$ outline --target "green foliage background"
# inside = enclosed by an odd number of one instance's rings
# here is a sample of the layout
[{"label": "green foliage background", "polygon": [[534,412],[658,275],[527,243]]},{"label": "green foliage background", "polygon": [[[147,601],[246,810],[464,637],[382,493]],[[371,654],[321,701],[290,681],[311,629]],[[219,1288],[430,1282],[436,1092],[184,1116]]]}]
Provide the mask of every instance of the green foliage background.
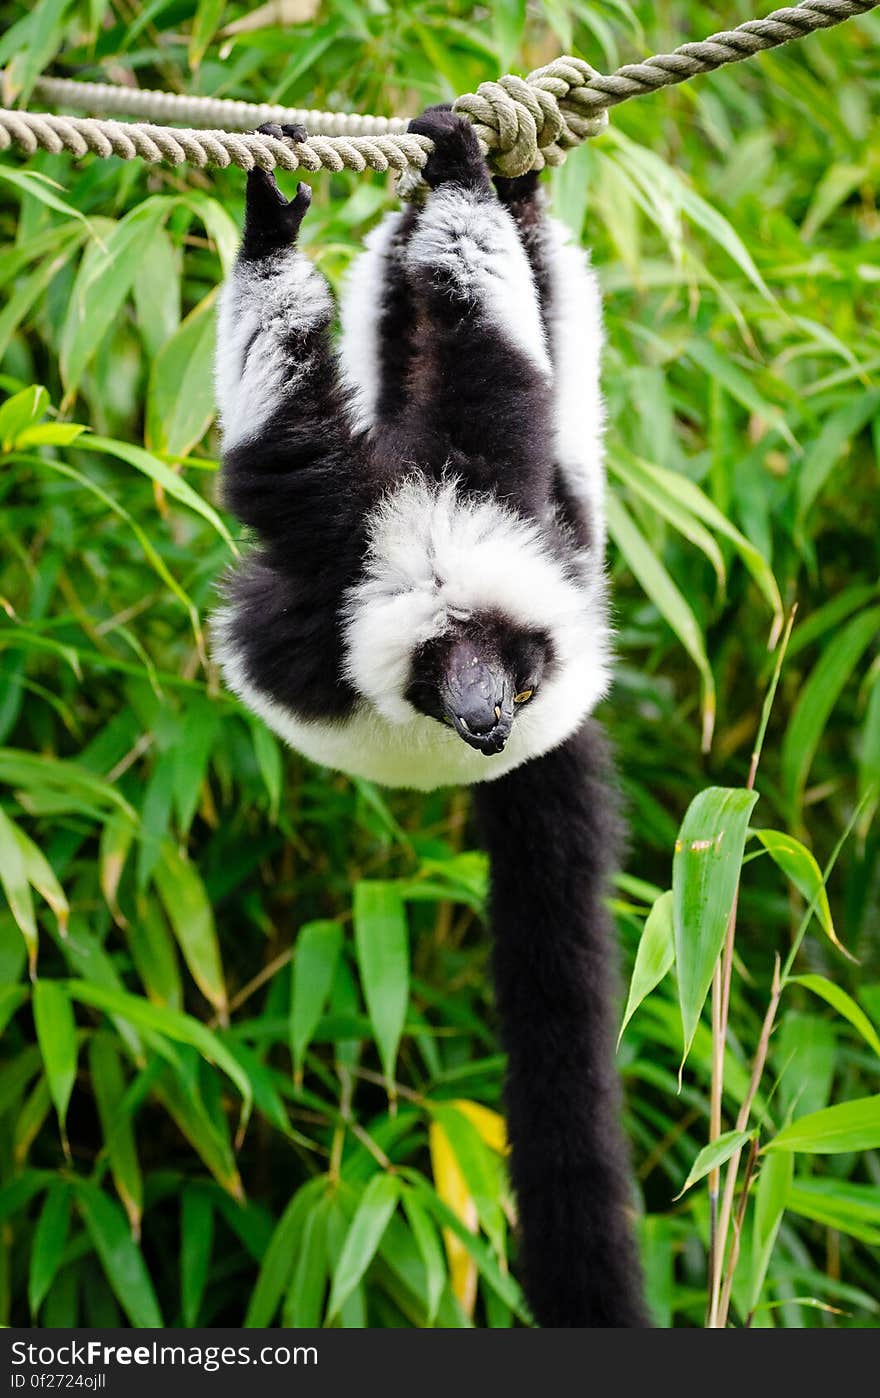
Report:
[{"label": "green foliage background", "polygon": [[[313,768],[287,752],[219,687],[203,627],[235,542],[216,507],[211,357],[215,289],[235,250],[244,177],[97,160],[5,155],[0,164],[0,448],[0,878],[7,901],[0,915],[0,1323],[511,1325],[523,1320],[499,1118],[502,1072],[487,976],[484,869],[462,794],[391,795]],[[784,960],[813,910],[782,995],[766,1068],[738,1145],[755,1147],[732,1294],[731,1323],[792,1327],[876,1325],[880,1228],[880,969],[876,811],[880,761],[878,546],[880,147],[880,17],[875,16],[614,111],[608,135],[577,152],[550,180],[556,210],[593,249],[606,297],[611,550],[620,664],[605,715],[618,750],[631,821],[630,859],[614,899],[628,979],[648,913],[670,886],[675,837],[694,797],[673,899],[657,904],[632,994],[639,1004],[620,1043],[647,1281],[659,1326],[703,1324],[710,1217],[705,1178],[677,1197],[709,1135],[712,1036],[706,1007],[678,1088],[683,1016],[699,1014],[726,917],[712,909],[739,875],[740,849],[720,858],[699,901],[688,839],[716,831],[724,801],[736,806],[745,844],[720,1126],[730,1132],[746,1094],[777,951]],[[1,7],[5,103],[24,103],[39,71],[312,107],[402,113],[571,49],[604,70],[752,16],[752,3],[687,3],[329,0],[299,24],[220,32],[249,8],[210,0],[44,0]],[[383,178],[318,176],[305,236],[334,283],[394,191]],[[795,601],[798,608],[757,776],[758,804],[712,791],[743,788],[775,657],[767,640]],[[825,896],[820,875],[844,835]]]}]

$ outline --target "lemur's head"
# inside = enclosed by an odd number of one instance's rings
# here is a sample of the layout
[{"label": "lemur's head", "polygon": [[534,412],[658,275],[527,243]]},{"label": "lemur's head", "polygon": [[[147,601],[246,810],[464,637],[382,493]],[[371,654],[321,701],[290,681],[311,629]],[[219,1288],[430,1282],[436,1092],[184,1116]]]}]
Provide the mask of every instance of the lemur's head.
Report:
[{"label": "lemur's head", "polygon": [[405,697],[418,712],[448,725],[470,746],[489,757],[503,751],[517,717],[537,695],[552,652],[547,635],[519,627],[505,615],[477,614],[464,620],[452,618],[446,630],[419,646],[412,657],[411,674]]},{"label": "lemur's head", "polygon": [[373,517],[362,577],[348,592],[343,625],[347,676],[366,707],[400,731],[401,740],[416,744],[432,743],[441,723],[471,748],[491,758],[504,751],[504,766],[549,749],[573,733],[607,687],[608,675],[604,589],[601,562],[562,547],[553,519],[542,525],[514,513],[493,494],[473,495],[451,479],[438,485],[414,475],[391,491]]}]

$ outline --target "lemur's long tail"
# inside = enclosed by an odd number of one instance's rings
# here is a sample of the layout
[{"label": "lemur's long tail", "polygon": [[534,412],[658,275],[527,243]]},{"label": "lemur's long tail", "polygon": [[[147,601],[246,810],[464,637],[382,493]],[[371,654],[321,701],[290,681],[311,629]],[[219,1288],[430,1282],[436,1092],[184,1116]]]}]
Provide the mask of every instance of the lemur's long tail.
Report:
[{"label": "lemur's long tail", "polygon": [[607,877],[617,853],[619,828],[604,734],[590,722],[563,746],[498,780],[475,787],[475,799],[491,861],[495,988],[508,1060],[507,1109],[514,1186],[518,1202],[525,1290],[536,1321],[546,1327],[639,1327],[648,1323],[643,1307],[639,1267],[627,1217],[629,1161],[621,1129],[618,1085],[614,1062],[615,977],[610,920],[603,904]]}]

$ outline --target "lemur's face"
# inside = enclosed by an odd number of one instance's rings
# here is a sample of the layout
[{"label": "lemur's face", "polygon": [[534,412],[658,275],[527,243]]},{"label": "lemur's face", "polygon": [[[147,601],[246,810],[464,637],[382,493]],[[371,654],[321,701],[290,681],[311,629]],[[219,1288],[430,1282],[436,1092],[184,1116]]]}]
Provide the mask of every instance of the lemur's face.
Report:
[{"label": "lemur's face", "polygon": [[470,746],[487,756],[500,753],[504,748],[518,713],[535,698],[550,659],[550,643],[544,634],[518,629],[511,622],[492,617],[471,618],[420,647],[414,656],[406,699],[420,712],[453,728],[457,735]]}]

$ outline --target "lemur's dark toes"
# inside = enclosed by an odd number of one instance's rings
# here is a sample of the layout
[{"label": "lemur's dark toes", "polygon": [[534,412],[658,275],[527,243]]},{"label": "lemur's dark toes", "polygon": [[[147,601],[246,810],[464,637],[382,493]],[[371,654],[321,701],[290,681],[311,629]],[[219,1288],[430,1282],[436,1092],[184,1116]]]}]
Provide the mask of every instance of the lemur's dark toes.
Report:
[{"label": "lemur's dark toes", "polygon": [[435,142],[422,173],[427,183],[433,188],[448,182],[472,188],[489,188],[488,168],[472,124],[465,118],[454,113],[446,104],[427,108],[422,115],[410,121],[408,131],[413,134],[425,136]]},{"label": "lemur's dark toes", "polygon": [[298,232],[300,225],[312,202],[312,189],[306,182],[299,182],[296,193],[288,206],[290,221],[294,235]]},{"label": "lemur's dark toes", "polygon": [[295,142],[300,143],[308,139],[308,133],[306,127],[302,125],[281,124],[273,122],[267,122],[257,128],[257,133],[270,136],[276,139],[282,139],[286,138]]}]

